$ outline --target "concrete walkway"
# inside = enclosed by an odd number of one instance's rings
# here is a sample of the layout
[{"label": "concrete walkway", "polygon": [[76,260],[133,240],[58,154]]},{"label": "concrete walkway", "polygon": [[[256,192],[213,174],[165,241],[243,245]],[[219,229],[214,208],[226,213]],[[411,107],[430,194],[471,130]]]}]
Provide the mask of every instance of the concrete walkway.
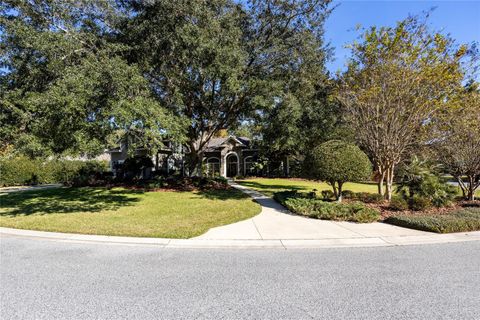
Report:
[{"label": "concrete walkway", "polygon": [[117,245],[124,245],[159,246],[165,248],[276,248],[280,249],[301,248],[371,247],[378,246],[394,246],[428,244],[473,241],[480,241],[480,231],[473,232],[446,234],[439,234],[403,228],[383,223],[360,224],[312,219],[294,215],[272,199],[240,185],[232,183],[233,187],[237,188],[248,194],[258,202],[262,207],[261,213],[253,218],[229,225],[213,228],[201,236],[190,239],[172,239],[85,235],[0,228],[0,236],[5,237],[15,237],[38,238],[60,242],[89,243],[99,243]]},{"label": "concrete walkway", "polygon": [[313,219],[292,214],[281,205],[271,198],[267,197],[262,194],[235,183],[229,183],[234,187],[241,190],[249,195],[262,206],[262,210],[260,214],[250,219],[236,223],[211,229],[206,233],[196,238],[199,239],[253,239],[272,240],[276,239],[293,240],[313,240],[336,239],[356,239],[377,237],[408,236],[429,236],[433,233],[398,227],[383,223],[371,223],[363,224],[347,222],[341,222]]}]

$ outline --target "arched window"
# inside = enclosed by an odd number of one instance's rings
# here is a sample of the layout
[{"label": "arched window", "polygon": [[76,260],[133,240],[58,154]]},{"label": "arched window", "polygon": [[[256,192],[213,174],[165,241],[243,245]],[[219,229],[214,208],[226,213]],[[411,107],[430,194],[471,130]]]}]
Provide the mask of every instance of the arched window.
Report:
[{"label": "arched window", "polygon": [[220,174],[220,159],[215,157],[210,157],[212,158],[208,158],[207,161],[206,173],[208,177],[212,177],[219,176]]}]

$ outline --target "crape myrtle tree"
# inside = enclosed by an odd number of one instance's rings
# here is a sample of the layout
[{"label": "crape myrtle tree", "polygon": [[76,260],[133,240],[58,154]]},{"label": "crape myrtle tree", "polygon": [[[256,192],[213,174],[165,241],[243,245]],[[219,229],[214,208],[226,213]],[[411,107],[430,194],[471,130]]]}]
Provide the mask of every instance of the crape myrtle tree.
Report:
[{"label": "crape myrtle tree", "polygon": [[417,146],[430,140],[428,135],[429,123],[438,111],[448,106],[447,100],[463,78],[460,66],[460,62],[466,51],[465,46],[456,46],[453,40],[440,33],[429,31],[425,20],[418,17],[409,17],[393,27],[371,28],[364,33],[362,40],[351,45],[352,54],[347,71],[342,76],[338,94],[339,99],[344,106],[346,118],[355,133],[357,141],[370,157],[379,175],[379,192],[384,195],[384,182],[386,182],[386,197],[389,201],[392,197],[395,166]]},{"label": "crape myrtle tree", "polygon": [[123,13],[114,1],[62,0],[2,0],[0,4],[0,63],[3,70],[0,76],[0,124],[1,149],[26,154],[32,157],[56,154],[94,154],[103,151],[108,142],[119,132],[130,132],[142,138],[137,140],[155,144],[161,142],[161,135],[167,131],[172,135],[181,134],[181,123],[165,110],[152,94],[148,83],[135,64],[129,64],[123,57],[129,45],[114,42],[117,31],[116,26]]},{"label": "crape myrtle tree", "polygon": [[317,180],[325,181],[332,186],[335,197],[340,203],[342,200],[343,185],[347,182],[361,182],[369,179],[372,173],[372,165],[368,157],[358,146],[339,140],[331,140],[321,144],[312,150],[309,156],[306,160],[306,164],[309,168],[310,176]]},{"label": "crape myrtle tree", "polygon": [[434,149],[437,153],[438,159],[446,172],[452,175],[457,181],[462,191],[464,199],[475,200],[475,191],[480,187],[480,89],[478,83],[472,82],[462,89],[459,93],[451,102],[452,106],[440,119],[438,137],[433,144]]},{"label": "crape myrtle tree", "polygon": [[124,1],[133,19],[126,19],[127,31],[123,36],[125,42],[134,44],[135,50],[130,51],[130,59],[141,67],[161,103],[178,115],[188,119],[187,143],[190,150],[188,164],[190,175],[200,172],[202,153],[209,141],[219,130],[234,127],[242,120],[250,118],[255,112],[270,106],[287,95],[289,81],[297,75],[302,66],[319,60],[312,58],[322,54],[323,21],[328,13],[330,0],[303,0],[299,1],[273,0],[236,2],[232,0],[188,0]]}]

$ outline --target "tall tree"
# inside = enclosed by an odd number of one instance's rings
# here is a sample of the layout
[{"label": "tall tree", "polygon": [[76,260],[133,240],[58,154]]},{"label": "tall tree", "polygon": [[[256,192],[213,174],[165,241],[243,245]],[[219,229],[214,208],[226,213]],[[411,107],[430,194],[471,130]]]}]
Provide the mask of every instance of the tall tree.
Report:
[{"label": "tall tree", "polygon": [[164,105],[190,121],[187,135],[190,151],[189,168],[192,175],[199,167],[202,153],[212,136],[221,129],[235,127],[239,120],[250,117],[254,111],[274,104],[275,99],[283,95],[288,83],[306,61],[305,57],[322,53],[322,24],[328,12],[329,0],[308,0],[296,1],[276,0],[252,1],[242,4],[229,0],[182,0],[176,1],[160,0],[155,2],[137,1],[124,1],[129,4],[135,18],[128,23],[129,31],[125,36],[125,41],[136,43],[136,50],[132,52],[131,59],[141,65],[157,95]]},{"label": "tall tree", "polygon": [[393,27],[371,28],[363,36],[363,40],[352,45],[352,55],[348,69],[343,76],[338,96],[345,108],[346,116],[356,135],[357,140],[371,158],[379,173],[379,192],[384,194],[383,184],[386,180],[386,198],[391,199],[393,188],[395,166],[418,145],[428,141],[429,137],[421,136],[429,127],[429,123],[437,111],[447,107],[446,101],[463,78],[460,62],[466,51],[466,46],[456,46],[452,39],[440,33],[429,31],[425,20],[418,17],[410,17]]},{"label": "tall tree", "polygon": [[122,56],[127,46],[112,41],[116,32],[116,23],[122,13],[113,0],[102,1],[44,0],[35,1],[5,0],[0,2],[0,62],[5,71],[0,75],[1,133],[1,149],[9,148],[33,156],[66,153],[80,153],[95,154],[104,149],[110,137],[120,130],[141,130],[148,141],[156,141],[164,128],[178,129],[177,121],[163,109],[151,93],[149,86],[135,65],[129,65]]}]

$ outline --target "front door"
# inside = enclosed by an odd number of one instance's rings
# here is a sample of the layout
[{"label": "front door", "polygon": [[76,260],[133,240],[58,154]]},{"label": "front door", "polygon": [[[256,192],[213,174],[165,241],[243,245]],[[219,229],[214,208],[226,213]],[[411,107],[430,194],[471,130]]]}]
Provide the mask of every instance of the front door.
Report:
[{"label": "front door", "polygon": [[234,177],[238,175],[238,158],[235,154],[231,154],[227,157],[226,162],[227,166],[227,177]]}]

